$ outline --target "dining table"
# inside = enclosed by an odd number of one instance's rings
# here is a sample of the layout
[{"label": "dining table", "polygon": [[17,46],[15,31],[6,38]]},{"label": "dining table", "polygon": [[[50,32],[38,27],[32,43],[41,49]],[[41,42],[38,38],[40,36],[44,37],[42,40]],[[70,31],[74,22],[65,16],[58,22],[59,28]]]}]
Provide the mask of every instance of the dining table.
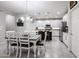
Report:
[{"label": "dining table", "polygon": [[[31,34],[30,35],[31,31],[29,34],[30,34],[29,40],[32,44],[33,42],[34,48],[34,57],[36,57],[36,51],[37,47],[36,44],[40,39],[41,41],[41,35]],[[9,46],[9,40],[7,38],[7,49]],[[25,36],[27,35],[22,35]],[[18,40],[18,42],[19,42],[19,41]],[[9,49],[8,50],[9,52]]]}]

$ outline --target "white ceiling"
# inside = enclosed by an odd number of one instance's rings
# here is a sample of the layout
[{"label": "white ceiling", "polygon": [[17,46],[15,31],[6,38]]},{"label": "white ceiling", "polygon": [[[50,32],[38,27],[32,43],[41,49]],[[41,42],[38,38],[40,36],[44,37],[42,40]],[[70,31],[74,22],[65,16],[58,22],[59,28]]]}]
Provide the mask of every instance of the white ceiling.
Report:
[{"label": "white ceiling", "polygon": [[14,13],[26,13],[26,8],[27,10],[26,4],[27,6],[26,2],[27,3],[26,1],[0,1],[0,10],[8,11]]},{"label": "white ceiling", "polygon": [[54,18],[63,17],[63,15],[67,12],[68,6],[68,2],[66,1],[26,1],[28,2],[24,1],[0,1],[0,10],[8,11],[14,13],[26,13],[32,16],[37,17],[45,17]]}]

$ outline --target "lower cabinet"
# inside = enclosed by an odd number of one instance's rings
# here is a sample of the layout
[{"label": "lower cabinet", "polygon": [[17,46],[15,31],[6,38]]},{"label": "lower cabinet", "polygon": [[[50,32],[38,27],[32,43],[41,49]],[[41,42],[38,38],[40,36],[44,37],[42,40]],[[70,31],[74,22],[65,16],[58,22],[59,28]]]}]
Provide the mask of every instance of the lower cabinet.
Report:
[{"label": "lower cabinet", "polygon": [[46,41],[47,39],[48,41],[52,40],[52,32],[49,32],[48,30],[47,35]]},{"label": "lower cabinet", "polygon": [[[52,40],[52,32],[48,31],[47,32],[47,38],[46,39],[47,41]],[[41,34],[41,39],[44,40],[45,34],[45,32],[43,31],[39,31],[39,34]]]}]

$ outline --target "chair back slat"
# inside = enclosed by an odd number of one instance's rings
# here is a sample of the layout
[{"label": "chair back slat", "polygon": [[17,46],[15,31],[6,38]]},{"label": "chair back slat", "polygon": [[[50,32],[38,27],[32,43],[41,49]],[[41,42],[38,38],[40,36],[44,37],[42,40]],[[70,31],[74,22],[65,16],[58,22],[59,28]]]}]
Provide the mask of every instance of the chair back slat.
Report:
[{"label": "chair back slat", "polygon": [[9,44],[17,44],[18,47],[18,40],[17,33],[15,32],[6,32],[7,42],[8,40]]},{"label": "chair back slat", "polygon": [[19,34],[19,42],[22,44],[28,44],[29,46],[29,33],[25,33],[21,32]]},{"label": "chair back slat", "polygon": [[6,32],[6,36],[8,39],[6,40],[13,41],[17,41],[17,33],[15,32]]}]

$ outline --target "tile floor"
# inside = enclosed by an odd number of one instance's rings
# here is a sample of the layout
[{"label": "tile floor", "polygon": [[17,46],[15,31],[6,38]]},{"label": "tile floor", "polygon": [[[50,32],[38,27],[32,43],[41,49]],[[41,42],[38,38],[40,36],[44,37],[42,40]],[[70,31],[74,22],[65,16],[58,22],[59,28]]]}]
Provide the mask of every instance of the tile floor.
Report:
[{"label": "tile floor", "polygon": [[[39,55],[38,58],[42,57],[43,58],[75,58],[75,56],[67,50],[66,46],[62,43],[59,41],[59,37],[54,37],[53,36],[52,41],[50,41],[46,42],[46,50],[45,55],[44,57],[41,53],[40,57]],[[2,55],[4,56],[0,56],[0,57],[4,58],[8,58],[10,57],[5,54]],[[15,54],[11,56],[12,58],[16,56],[14,56]],[[22,57],[25,57],[27,55],[24,56],[22,53]],[[31,53],[32,56],[31,56],[33,59],[33,54]]]},{"label": "tile floor", "polygon": [[53,37],[51,42],[47,42],[46,49],[47,49],[46,52],[45,58],[75,58],[75,56],[67,50],[66,46],[62,43],[59,41],[59,37]]}]

